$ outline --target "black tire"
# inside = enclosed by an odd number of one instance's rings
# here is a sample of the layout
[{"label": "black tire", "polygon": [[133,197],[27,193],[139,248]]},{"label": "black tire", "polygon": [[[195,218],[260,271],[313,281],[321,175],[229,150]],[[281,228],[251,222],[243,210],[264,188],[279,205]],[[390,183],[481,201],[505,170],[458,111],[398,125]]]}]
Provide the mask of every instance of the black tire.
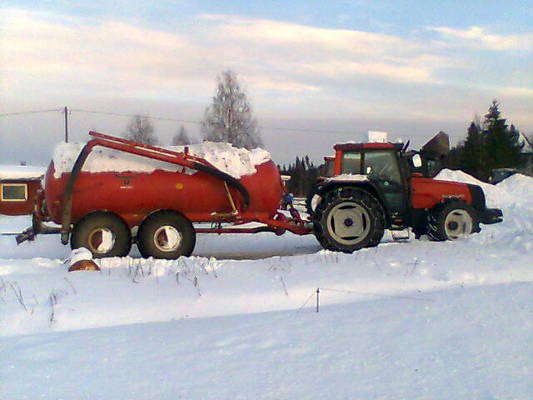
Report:
[{"label": "black tire", "polygon": [[350,253],[365,247],[377,246],[384,234],[385,220],[384,212],[380,203],[373,195],[366,191],[358,188],[344,187],[326,193],[316,209],[313,218],[315,236],[325,249]]},{"label": "black tire", "polygon": [[317,204],[313,204],[316,202],[315,196],[320,196],[316,193],[318,193],[320,189],[320,186],[314,186],[309,193],[306,199],[306,210],[309,216],[311,217],[314,215]]},{"label": "black tire", "polygon": [[137,245],[143,257],[151,257],[163,259],[175,259],[181,256],[189,256],[195,248],[196,235],[195,231],[190,221],[175,211],[163,210],[150,215],[140,226],[137,235]]},{"label": "black tire", "polygon": [[436,241],[454,240],[480,231],[478,219],[475,210],[464,202],[460,201],[453,201],[441,204],[437,206],[429,212],[428,217],[427,234],[430,239]]},{"label": "black tire", "polygon": [[[119,217],[113,213],[100,211],[92,213],[85,216],[74,225],[70,241],[72,250],[82,247],[87,248],[96,258],[107,257],[122,257],[128,255],[132,246],[131,232],[126,223]],[[108,234],[110,239],[106,239]]]}]

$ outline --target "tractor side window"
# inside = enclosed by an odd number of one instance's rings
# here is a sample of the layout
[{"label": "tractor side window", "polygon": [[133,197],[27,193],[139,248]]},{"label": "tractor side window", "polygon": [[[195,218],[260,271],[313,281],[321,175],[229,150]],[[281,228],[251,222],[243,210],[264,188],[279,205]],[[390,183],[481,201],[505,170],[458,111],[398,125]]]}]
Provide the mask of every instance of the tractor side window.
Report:
[{"label": "tractor side window", "polygon": [[341,174],[361,174],[361,153],[354,153],[346,152],[343,154]]},{"label": "tractor side window", "polygon": [[370,178],[379,179],[379,180],[401,184],[401,176],[394,153],[390,151],[375,151],[365,153],[365,162],[364,173],[368,175]]}]

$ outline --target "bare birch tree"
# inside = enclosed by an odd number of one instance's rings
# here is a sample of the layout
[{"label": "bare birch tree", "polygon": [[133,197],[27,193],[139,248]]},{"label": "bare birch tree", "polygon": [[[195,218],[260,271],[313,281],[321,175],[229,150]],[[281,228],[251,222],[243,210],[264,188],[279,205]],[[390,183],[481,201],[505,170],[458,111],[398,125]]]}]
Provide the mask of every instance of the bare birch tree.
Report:
[{"label": "bare birch tree", "polygon": [[154,133],[154,129],[153,125],[150,120],[146,117],[138,115],[135,115],[130,121],[124,134],[125,138],[136,142],[150,145],[154,145],[158,143],[158,141]]},{"label": "bare birch tree", "polygon": [[208,141],[221,142],[228,142],[238,147],[243,147],[249,149],[255,148],[262,145],[262,142],[256,120],[252,116],[252,111],[246,95],[240,87],[237,79],[237,75],[231,70],[226,70],[217,79],[217,89],[211,106],[206,109],[204,119],[201,126],[201,132],[204,139]]}]

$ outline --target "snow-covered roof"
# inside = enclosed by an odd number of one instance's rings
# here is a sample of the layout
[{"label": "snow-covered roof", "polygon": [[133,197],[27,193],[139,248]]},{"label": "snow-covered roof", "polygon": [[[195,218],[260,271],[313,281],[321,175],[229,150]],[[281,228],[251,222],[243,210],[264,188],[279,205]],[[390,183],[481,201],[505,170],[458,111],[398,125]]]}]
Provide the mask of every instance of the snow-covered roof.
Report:
[{"label": "snow-covered roof", "polygon": [[35,166],[8,165],[0,165],[0,180],[13,179],[39,179],[45,172],[47,168]]},{"label": "snow-covered roof", "polygon": [[[256,173],[256,166],[272,159],[270,153],[263,149],[248,150],[243,148],[237,148],[227,143],[204,142],[199,144],[189,145],[189,154],[205,159],[219,169],[236,178]],[[92,172],[142,172],[149,173],[158,169],[162,170],[175,171],[182,167],[156,160],[102,147],[95,147],[84,164],[83,171]],[[79,153],[86,143],[61,143],[56,147],[53,157],[56,177],[60,177],[62,173],[70,172]],[[165,148],[175,151],[183,151],[185,146],[170,146]]]}]

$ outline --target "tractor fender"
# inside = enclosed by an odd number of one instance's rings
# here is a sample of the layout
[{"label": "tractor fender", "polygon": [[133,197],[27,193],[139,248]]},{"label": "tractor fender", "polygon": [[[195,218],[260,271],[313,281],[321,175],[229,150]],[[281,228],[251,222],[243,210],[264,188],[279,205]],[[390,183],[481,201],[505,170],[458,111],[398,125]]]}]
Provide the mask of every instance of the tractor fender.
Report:
[{"label": "tractor fender", "polygon": [[314,206],[319,203],[313,204],[315,196],[324,197],[325,194],[331,191],[348,187],[361,189],[366,191],[373,195],[379,202],[385,213],[387,221],[390,221],[390,217],[388,211],[384,205],[384,199],[379,189],[370,181],[357,182],[349,181],[336,180],[334,181],[323,181],[313,187],[307,196],[306,203],[309,215],[312,215],[314,211]]}]

